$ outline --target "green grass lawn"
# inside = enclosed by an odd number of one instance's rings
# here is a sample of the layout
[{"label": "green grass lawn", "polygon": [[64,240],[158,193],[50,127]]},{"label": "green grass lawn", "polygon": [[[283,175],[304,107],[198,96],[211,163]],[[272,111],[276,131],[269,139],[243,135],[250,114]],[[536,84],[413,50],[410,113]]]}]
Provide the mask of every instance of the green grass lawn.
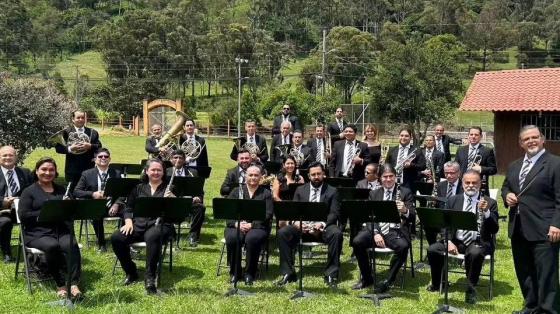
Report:
[{"label": "green grass lawn", "polygon": [[[304,300],[290,301],[289,298],[296,289],[296,283],[278,290],[272,283],[278,276],[278,254],[273,243],[269,269],[255,285],[246,289],[256,293],[257,296],[243,299],[238,297],[225,298],[224,294],[229,288],[227,272],[223,276],[216,277],[216,265],[219,255],[224,222],[211,219],[213,211],[209,207],[200,245],[196,248],[185,248],[174,253],[174,269],[171,274],[164,268],[161,287],[167,294],[162,297],[146,297],[142,283],[127,287],[121,286],[125,275],[119,269],[114,277],[110,273],[115,258],[111,250],[105,254],[97,253],[92,247],[82,250],[83,272],[81,285],[86,297],[75,312],[84,313],[168,313],[175,312],[216,313],[319,313],[363,313],[367,312],[390,313],[431,313],[444,298],[436,293],[429,293],[424,289],[429,282],[429,270],[419,271],[413,279],[407,271],[404,290],[397,287],[392,290],[394,298],[383,301],[381,308],[375,308],[370,301],[358,298],[363,293],[350,290],[359,277],[357,265],[349,262],[351,251],[348,245],[348,237],[345,238],[339,291],[331,291],[323,284],[321,268],[308,270],[304,283],[306,291],[315,293],[317,297]],[[506,313],[522,307],[522,297],[515,277],[505,223],[501,223],[497,240],[495,298],[490,302],[486,296],[486,288],[479,288],[480,303],[474,306],[464,304],[464,286],[452,285],[449,296],[451,304],[473,313]],[[53,286],[37,287],[34,295],[28,295],[23,279],[13,280],[14,264],[6,265],[0,263],[0,313],[51,313],[60,311],[43,304],[55,298]],[[212,138],[207,140],[211,165],[213,169],[212,174],[206,185],[206,202],[210,205],[211,199],[218,196],[219,188],[227,169],[235,165],[228,157],[232,141]],[[145,157],[143,137],[116,137],[102,136],[103,145],[111,149],[113,162],[136,162]],[[36,150],[25,162],[25,166],[31,167],[40,156],[56,156],[60,170],[64,168],[63,158],[52,150]],[[463,275],[451,275],[451,282],[466,282]],[[414,242],[414,258],[419,258],[419,241]],[[497,177],[493,185],[499,186],[503,178]],[[144,267],[144,262],[138,262],[140,272]],[[380,275],[382,279],[387,274],[383,271]],[[487,280],[483,278],[481,284],[487,284]],[[112,226],[106,229],[112,231]]]}]

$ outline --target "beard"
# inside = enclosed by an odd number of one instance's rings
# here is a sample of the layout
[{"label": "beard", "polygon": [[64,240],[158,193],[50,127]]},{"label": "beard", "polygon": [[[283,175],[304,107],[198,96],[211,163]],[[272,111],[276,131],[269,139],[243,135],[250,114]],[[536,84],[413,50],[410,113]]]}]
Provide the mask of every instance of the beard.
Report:
[{"label": "beard", "polygon": [[472,189],[467,189],[463,192],[468,196],[471,197],[475,196],[478,192],[478,189],[474,188],[470,188]]}]

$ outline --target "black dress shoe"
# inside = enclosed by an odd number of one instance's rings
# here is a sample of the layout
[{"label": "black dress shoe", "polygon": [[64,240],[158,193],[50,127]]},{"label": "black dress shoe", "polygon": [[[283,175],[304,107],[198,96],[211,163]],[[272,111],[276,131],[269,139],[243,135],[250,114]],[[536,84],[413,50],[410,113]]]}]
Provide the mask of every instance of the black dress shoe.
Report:
[{"label": "black dress shoe", "polygon": [[231,275],[229,283],[230,282],[232,285],[234,282],[238,282],[242,279],[239,277],[234,276],[236,275]]},{"label": "black dress shoe", "polygon": [[11,263],[13,260],[11,256],[12,255],[4,255],[3,261],[7,264],[7,263]]},{"label": "black dress shoe", "polygon": [[105,244],[101,245],[99,245],[97,249],[97,251],[101,253],[105,253],[107,252],[107,248]]},{"label": "black dress shoe", "polygon": [[432,292],[439,292],[439,287],[437,286],[435,286],[431,284],[427,286],[426,289],[427,291]]},{"label": "black dress shoe", "polygon": [[189,246],[192,247],[197,247],[198,245],[198,240],[196,236],[197,235],[191,234],[188,239]]},{"label": "black dress shoe", "polygon": [[465,296],[465,302],[469,304],[473,305],[477,303],[477,299],[476,290],[472,289],[470,289],[466,291]]},{"label": "black dress shoe", "polygon": [[390,284],[388,281],[384,280],[376,286],[374,290],[376,294],[377,293],[384,293],[388,291],[390,286]]},{"label": "black dress shoe", "polygon": [[146,293],[149,295],[152,295],[157,294],[157,288],[154,279],[146,279],[145,284]]},{"label": "black dress shoe", "polygon": [[364,281],[360,280],[354,285],[352,287],[353,290],[359,290],[364,289],[372,285],[373,285],[373,281]]},{"label": "black dress shoe", "polygon": [[283,277],[274,284],[279,287],[280,287],[284,286],[289,283],[298,281],[297,280],[297,277],[295,273],[290,273],[292,274],[286,274],[282,276]]},{"label": "black dress shoe", "polygon": [[125,277],[124,285],[127,286],[132,284],[138,280],[138,274],[136,273],[132,273],[134,274],[127,274],[126,279]]},{"label": "black dress shoe", "polygon": [[337,286],[337,278],[333,276],[324,276],[324,280],[328,287],[332,288],[336,288]]},{"label": "black dress shoe", "polygon": [[246,274],[244,279],[245,285],[250,286],[252,286],[254,281],[254,277],[252,275],[248,274]]}]

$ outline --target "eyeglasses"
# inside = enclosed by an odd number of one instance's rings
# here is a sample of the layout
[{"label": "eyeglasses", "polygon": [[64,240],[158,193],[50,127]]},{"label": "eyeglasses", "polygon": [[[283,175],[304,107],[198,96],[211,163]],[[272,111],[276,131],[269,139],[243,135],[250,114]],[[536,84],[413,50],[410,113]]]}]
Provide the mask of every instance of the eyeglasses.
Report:
[{"label": "eyeglasses", "polygon": [[98,155],[97,158],[102,159],[107,159],[111,156],[105,155]]}]

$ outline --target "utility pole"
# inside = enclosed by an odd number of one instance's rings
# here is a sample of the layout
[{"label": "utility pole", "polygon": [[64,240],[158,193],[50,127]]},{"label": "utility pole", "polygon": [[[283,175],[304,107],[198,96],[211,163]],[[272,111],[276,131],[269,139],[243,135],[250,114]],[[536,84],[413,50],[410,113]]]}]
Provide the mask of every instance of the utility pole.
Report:
[{"label": "utility pole", "polygon": [[239,57],[235,57],[235,61],[238,65],[238,115],[237,132],[237,136],[239,139],[241,132],[241,83],[242,85],[241,67],[242,63],[248,63],[248,59],[243,59]]},{"label": "utility pole", "polygon": [[321,95],[324,96],[325,92],[325,86],[324,84],[326,80],[325,77],[326,56],[326,38],[327,32],[326,28],[324,28],[322,34],[323,34],[322,51],[322,70],[321,74],[322,80],[322,90]]},{"label": "utility pole", "polygon": [[79,70],[79,66],[76,66],[75,79],[75,101],[78,106],[79,104]]}]

